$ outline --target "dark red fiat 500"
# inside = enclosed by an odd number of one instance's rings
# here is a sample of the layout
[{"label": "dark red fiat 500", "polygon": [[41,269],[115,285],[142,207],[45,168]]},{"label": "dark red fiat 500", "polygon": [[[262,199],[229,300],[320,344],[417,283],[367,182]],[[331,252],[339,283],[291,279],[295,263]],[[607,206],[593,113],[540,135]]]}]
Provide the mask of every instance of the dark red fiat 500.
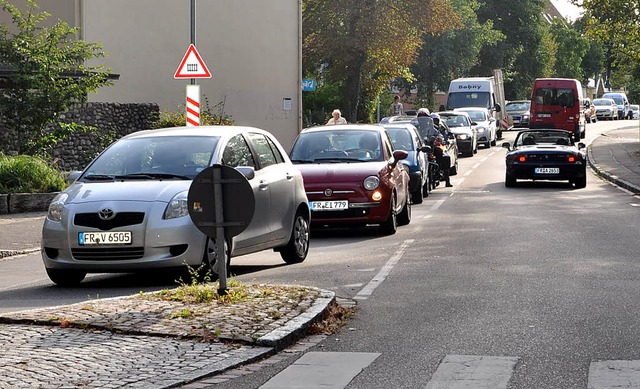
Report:
[{"label": "dark red fiat 500", "polygon": [[409,175],[406,167],[400,161],[409,155],[403,150],[394,150],[391,140],[385,128],[379,125],[348,124],[335,126],[322,126],[306,129],[299,134],[290,153],[292,161],[302,173],[305,187],[312,213],[311,224],[315,226],[356,225],[378,224],[384,234],[394,234],[398,225],[409,224],[411,217],[411,204],[409,188]]}]

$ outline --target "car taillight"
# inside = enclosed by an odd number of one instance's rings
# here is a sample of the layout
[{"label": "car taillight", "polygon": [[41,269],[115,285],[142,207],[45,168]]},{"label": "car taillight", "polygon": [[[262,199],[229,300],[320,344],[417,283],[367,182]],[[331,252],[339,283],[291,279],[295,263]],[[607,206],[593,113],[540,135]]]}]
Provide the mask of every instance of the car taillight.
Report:
[{"label": "car taillight", "polygon": [[571,155],[572,156],[568,156],[568,162],[572,163],[575,162],[576,162],[577,158],[575,156]]},{"label": "car taillight", "polygon": [[516,156],[515,159],[516,162],[526,162],[527,158],[526,156],[522,155],[518,156]]}]

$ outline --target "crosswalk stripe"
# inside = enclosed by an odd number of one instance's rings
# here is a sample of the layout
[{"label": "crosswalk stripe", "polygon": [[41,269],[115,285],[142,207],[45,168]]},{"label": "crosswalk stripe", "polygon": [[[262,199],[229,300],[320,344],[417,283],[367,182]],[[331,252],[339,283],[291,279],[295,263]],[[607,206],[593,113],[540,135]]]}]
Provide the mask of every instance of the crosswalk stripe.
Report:
[{"label": "crosswalk stripe", "polygon": [[640,388],[640,361],[636,360],[631,361],[627,360],[610,360],[608,361],[597,361],[590,364],[588,380],[588,389],[601,389]]},{"label": "crosswalk stripe", "polygon": [[425,389],[506,389],[518,359],[514,357],[484,356],[466,355],[447,355],[440,364],[427,385]]},{"label": "crosswalk stripe", "polygon": [[298,360],[265,383],[260,389],[314,389],[343,388],[358,374],[378,357],[381,353],[333,352],[310,352],[305,354]]}]

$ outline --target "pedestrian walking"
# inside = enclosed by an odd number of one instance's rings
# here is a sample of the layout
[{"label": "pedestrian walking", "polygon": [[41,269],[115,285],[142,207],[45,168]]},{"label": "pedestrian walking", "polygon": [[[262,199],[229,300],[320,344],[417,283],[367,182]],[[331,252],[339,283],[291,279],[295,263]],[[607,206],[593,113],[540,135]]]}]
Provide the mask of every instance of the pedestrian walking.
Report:
[{"label": "pedestrian walking", "polygon": [[400,101],[400,96],[396,95],[393,102],[390,106],[390,112],[391,116],[396,116],[405,114],[404,113],[403,105]]}]

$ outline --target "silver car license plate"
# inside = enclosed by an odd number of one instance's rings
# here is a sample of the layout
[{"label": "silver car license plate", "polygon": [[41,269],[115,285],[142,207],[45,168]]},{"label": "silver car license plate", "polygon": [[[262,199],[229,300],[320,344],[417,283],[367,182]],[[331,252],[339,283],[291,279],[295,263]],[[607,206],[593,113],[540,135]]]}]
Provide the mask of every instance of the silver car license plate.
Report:
[{"label": "silver car license plate", "polygon": [[132,244],[132,235],[131,231],[111,231],[109,232],[79,232],[78,237],[78,245],[99,245]]}]

